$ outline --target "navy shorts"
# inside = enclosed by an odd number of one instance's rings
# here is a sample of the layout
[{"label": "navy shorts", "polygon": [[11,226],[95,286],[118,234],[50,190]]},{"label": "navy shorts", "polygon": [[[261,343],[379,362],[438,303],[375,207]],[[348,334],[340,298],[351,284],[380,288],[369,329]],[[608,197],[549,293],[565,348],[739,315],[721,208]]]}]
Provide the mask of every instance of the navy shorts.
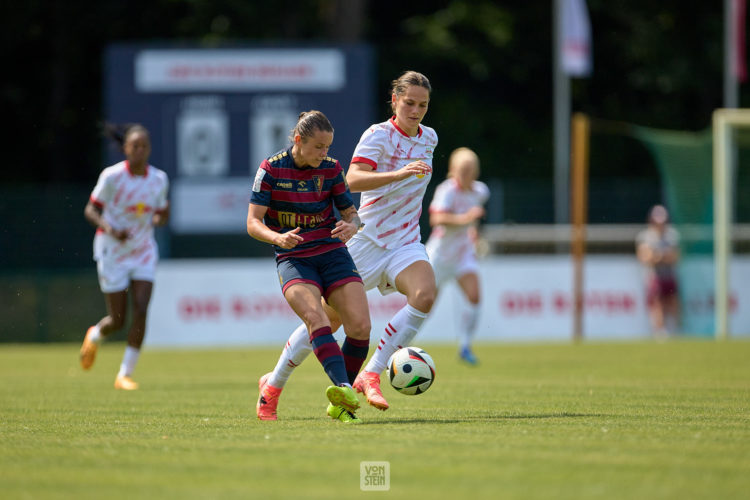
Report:
[{"label": "navy shorts", "polygon": [[277,269],[283,293],[290,286],[300,283],[307,283],[317,286],[324,298],[328,298],[335,289],[349,282],[363,282],[347,249],[342,247],[315,256],[298,258],[289,257],[277,263]]}]

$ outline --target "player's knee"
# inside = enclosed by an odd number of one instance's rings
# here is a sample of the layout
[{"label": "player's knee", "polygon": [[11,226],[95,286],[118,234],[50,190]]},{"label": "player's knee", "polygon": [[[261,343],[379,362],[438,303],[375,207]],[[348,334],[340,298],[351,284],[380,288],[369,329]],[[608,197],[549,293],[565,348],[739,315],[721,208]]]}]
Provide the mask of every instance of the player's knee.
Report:
[{"label": "player's knee", "polygon": [[303,321],[308,327],[311,332],[325,326],[331,325],[331,331],[336,331],[333,327],[326,314],[321,314],[320,312],[313,310],[301,314],[300,316]]},{"label": "player's knee", "polygon": [[369,339],[371,327],[371,323],[369,317],[365,317],[357,320],[348,325],[345,326],[345,332],[347,336],[360,340],[364,340]]},{"label": "player's knee", "polygon": [[430,288],[424,288],[417,291],[413,299],[414,300],[409,302],[417,309],[422,312],[426,313],[430,312],[436,300],[437,294],[436,288],[432,287]]}]

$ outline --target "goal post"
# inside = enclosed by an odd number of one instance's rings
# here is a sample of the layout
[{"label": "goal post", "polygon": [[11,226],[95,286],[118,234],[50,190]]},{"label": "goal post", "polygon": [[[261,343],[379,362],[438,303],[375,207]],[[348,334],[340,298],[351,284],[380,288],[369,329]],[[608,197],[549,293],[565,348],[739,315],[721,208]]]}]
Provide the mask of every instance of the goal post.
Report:
[{"label": "goal post", "polygon": [[730,307],[729,292],[730,288],[729,277],[729,269],[731,254],[731,240],[733,193],[732,184],[733,172],[736,168],[736,153],[735,130],[739,128],[750,128],[750,109],[716,109],[713,114],[713,178],[714,232],[714,258],[715,288],[714,293],[715,337],[723,340],[729,337],[729,311]]}]

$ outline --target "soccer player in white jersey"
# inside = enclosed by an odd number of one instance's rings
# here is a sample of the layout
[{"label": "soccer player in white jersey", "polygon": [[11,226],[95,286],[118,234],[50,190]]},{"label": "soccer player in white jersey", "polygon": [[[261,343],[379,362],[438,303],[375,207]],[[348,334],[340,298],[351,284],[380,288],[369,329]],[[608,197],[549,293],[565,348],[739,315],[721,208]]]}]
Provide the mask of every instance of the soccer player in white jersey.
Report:
[{"label": "soccer player in white jersey", "polygon": [[[407,296],[407,303],[389,322],[372,357],[353,382],[353,388],[366,396],[368,403],[382,411],[390,407],[380,391],[380,378],[389,358],[398,348],[409,345],[431,310],[437,294],[434,274],[421,238],[419,223],[424,195],[432,173],[432,159],[438,140],[435,130],[421,124],[429,105],[431,86],[426,76],[414,71],[408,71],[392,82],[391,105],[394,115],[387,121],[370,126],[363,134],[355,149],[346,179],[352,192],[362,192],[358,213],[363,223],[362,228],[347,244],[367,291],[377,287],[383,295],[397,291]],[[273,372],[264,376],[266,383],[277,389],[282,389],[292,372],[310,353],[311,347],[305,326],[301,324],[292,334]],[[334,310],[325,306],[334,332],[341,323]],[[358,353],[342,349],[343,355],[356,357]]]},{"label": "soccer player in white jersey", "polygon": [[449,281],[455,280],[466,299],[460,315],[460,343],[459,358],[474,366],[478,361],[471,348],[471,342],[475,332],[479,316],[480,292],[477,257],[475,248],[479,237],[477,227],[479,220],[486,214],[483,206],[489,197],[489,190],[486,184],[477,180],[479,173],[479,159],[475,152],[468,148],[462,147],[453,151],[450,157],[447,179],[437,187],[429,208],[432,231],[426,244],[426,248],[435,272],[438,290]]},{"label": "soccer player in white jersey", "polygon": [[130,390],[138,389],[138,385],[131,377],[138,360],[145,333],[147,310],[151,296],[156,267],[159,256],[153,227],[166,224],[169,216],[168,179],[166,173],[147,163],[151,150],[150,137],[146,128],[136,124],[120,130],[115,126],[109,126],[107,132],[121,147],[126,159],[103,170],[84,210],[85,218],[97,228],[94,240],[94,258],[96,262],[100,286],[105,298],[107,313],[99,322],[87,330],[80,352],[80,362],[83,369],[89,370],[94,362],[98,346],[104,338],[124,326],[128,303],[128,289],[132,292],[132,321],[122,362],[114,384],[115,389]]}]

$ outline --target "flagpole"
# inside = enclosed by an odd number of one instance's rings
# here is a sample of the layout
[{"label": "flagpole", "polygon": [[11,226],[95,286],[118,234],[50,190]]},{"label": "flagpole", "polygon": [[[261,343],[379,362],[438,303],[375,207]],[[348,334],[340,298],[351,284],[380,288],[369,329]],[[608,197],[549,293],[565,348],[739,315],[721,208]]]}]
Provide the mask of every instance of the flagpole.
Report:
[{"label": "flagpole", "polygon": [[[570,144],[570,82],[569,77],[563,68],[562,59],[562,0],[553,0],[553,48],[553,91],[554,113],[553,119],[554,145],[554,220],[556,224],[567,224],[569,220],[569,166],[570,156],[569,152]],[[559,247],[558,252],[562,253]]]},{"label": "flagpole", "polygon": [[734,7],[735,0],[724,0],[724,81],[723,104],[724,108],[738,108],[738,78],[736,65],[737,59],[737,23],[735,19],[736,15]]}]

